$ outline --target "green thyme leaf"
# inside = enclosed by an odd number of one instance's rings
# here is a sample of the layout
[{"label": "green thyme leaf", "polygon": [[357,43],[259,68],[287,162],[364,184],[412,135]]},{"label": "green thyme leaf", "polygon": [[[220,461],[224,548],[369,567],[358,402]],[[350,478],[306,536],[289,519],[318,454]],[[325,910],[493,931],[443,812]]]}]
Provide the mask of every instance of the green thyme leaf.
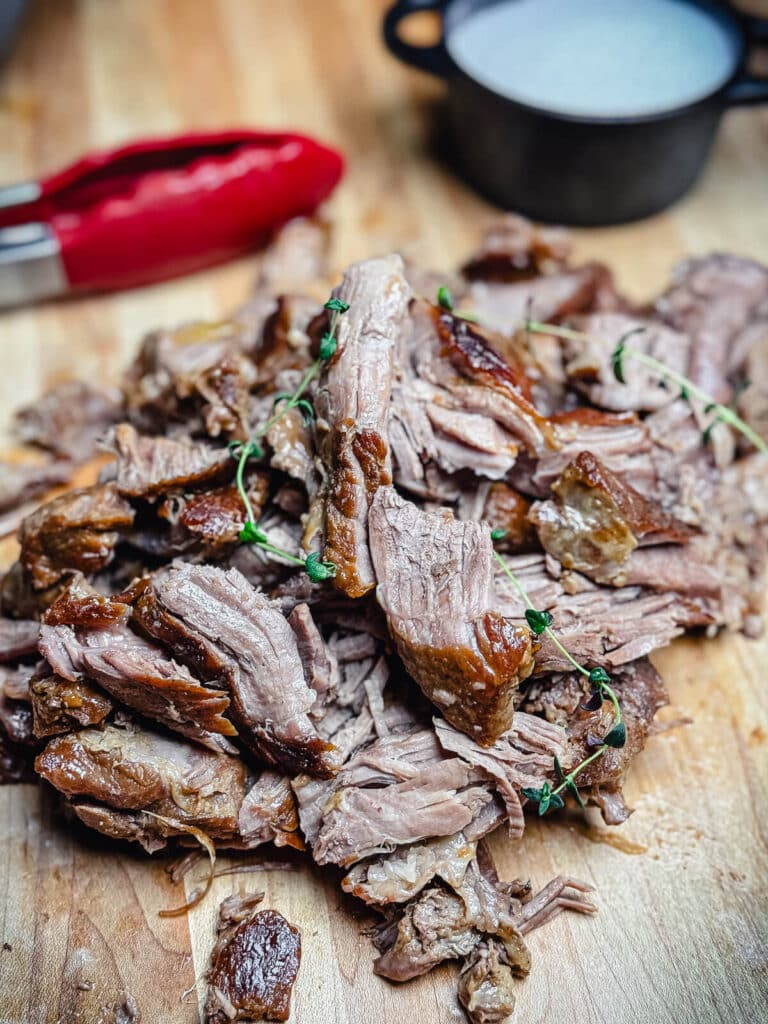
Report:
[{"label": "green thyme leaf", "polygon": [[564,805],[564,801],[562,797],[557,793],[552,792],[549,804],[549,809],[554,810],[561,809]]},{"label": "green thyme leaf", "polygon": [[333,297],[324,304],[324,308],[330,312],[342,314],[347,312],[349,308],[349,304],[336,297]]},{"label": "green thyme leaf", "polygon": [[496,541],[501,540],[505,538],[507,534],[506,530],[502,528],[496,528],[492,529],[490,534],[492,541]]},{"label": "green thyme leaf", "polygon": [[714,418],[702,433],[702,442],[705,446],[709,444],[711,439],[712,433],[716,425],[719,421],[718,418]]},{"label": "green thyme leaf", "polygon": [[337,348],[337,340],[333,334],[329,333],[324,333],[321,338],[319,350],[319,356],[324,361],[330,360],[335,353]]},{"label": "green thyme leaf", "polygon": [[610,676],[603,667],[596,667],[591,670],[589,674],[589,681],[592,686],[598,688],[610,683]]},{"label": "green thyme leaf", "polygon": [[575,781],[573,779],[566,781],[566,789],[574,798],[581,809],[585,808],[585,803]]},{"label": "green thyme leaf", "polygon": [[274,396],[272,404],[272,408],[275,409],[277,405],[284,401],[289,400],[293,397],[290,393],[286,392],[279,392]]},{"label": "green thyme leaf", "polygon": [[622,384],[626,384],[623,367],[623,362],[625,349],[625,345],[620,342],[614,350],[611,356],[611,366],[615,377],[618,382]]},{"label": "green thyme leaf", "polygon": [[552,616],[547,610],[536,610],[532,608],[525,609],[525,617],[529,627],[535,635],[541,635],[552,624],[553,620]]},{"label": "green thyme leaf", "polygon": [[560,782],[564,781],[566,777],[558,757],[555,754],[554,759],[554,766],[556,775],[559,783]]},{"label": "green thyme leaf", "polygon": [[690,397],[690,393],[688,387],[684,385],[681,386],[680,395],[682,399],[687,401]]},{"label": "green thyme leaf", "polygon": [[626,742],[626,727],[622,721],[612,728],[608,734],[604,738],[603,742],[609,746],[616,748],[620,748],[624,746]]},{"label": "green thyme leaf", "polygon": [[450,312],[453,310],[454,303],[452,294],[449,288],[442,284],[437,291],[437,304],[442,308]]},{"label": "green thyme leaf", "polygon": [[239,534],[239,539],[246,543],[252,543],[259,544],[268,542],[267,536],[257,525],[248,520],[244,525]]},{"label": "green thyme leaf", "polygon": [[322,582],[336,576],[336,567],[333,562],[322,561],[321,556],[318,552],[314,552],[307,557],[305,561],[305,569],[308,575],[313,582]]},{"label": "green thyme leaf", "polygon": [[530,801],[538,804],[542,797],[542,790],[540,789],[525,788],[521,790],[522,797],[523,796]]},{"label": "green thyme leaf", "polygon": [[296,406],[302,413],[305,425],[311,424],[315,415],[314,410],[310,402],[305,399],[300,399],[296,404]]},{"label": "green thyme leaf", "polygon": [[717,407],[717,403],[713,402],[709,402],[704,408],[704,414],[708,414],[714,411]]}]

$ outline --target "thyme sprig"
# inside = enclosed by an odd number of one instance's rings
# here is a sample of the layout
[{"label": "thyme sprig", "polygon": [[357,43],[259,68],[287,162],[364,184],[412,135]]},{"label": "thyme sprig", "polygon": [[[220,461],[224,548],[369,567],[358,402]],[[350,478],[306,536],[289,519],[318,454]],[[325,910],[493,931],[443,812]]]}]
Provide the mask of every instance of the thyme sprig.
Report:
[{"label": "thyme sprig", "polygon": [[318,357],[305,372],[294,393],[280,392],[274,398],[272,415],[252,433],[247,442],[231,442],[229,448],[237,462],[235,479],[237,488],[246,512],[246,518],[239,535],[240,541],[257,545],[264,551],[303,568],[314,582],[320,582],[336,576],[336,566],[331,562],[321,560],[320,554],[316,552],[304,557],[297,557],[271,543],[267,535],[258,523],[244,481],[244,475],[248,461],[252,458],[261,458],[264,454],[261,442],[272,427],[291,409],[299,409],[307,423],[312,421],[314,413],[311,403],[304,397],[309,386],[319,373],[322,365],[334,356],[337,346],[337,330],[339,317],[348,311],[350,305],[333,296],[325,305],[325,309],[331,314],[328,329],[321,337]]},{"label": "thyme sprig", "polygon": [[[683,399],[695,398],[703,404],[705,414],[714,413],[714,417],[703,433],[703,440],[705,444],[709,441],[713,427],[719,422],[726,423],[741,434],[761,453],[768,454],[768,444],[730,407],[720,403],[685,376],[655,358],[628,346],[627,341],[631,335],[646,331],[645,327],[640,326],[632,329],[621,337],[611,353],[610,361],[613,373],[619,383],[625,384],[624,361],[628,357],[645,366],[659,376],[661,381],[678,385]],[[557,337],[606,346],[608,342],[590,334],[565,327],[528,320],[525,325],[527,332],[547,333]]]},{"label": "thyme sprig", "polygon": [[[578,662],[564,646],[552,629],[553,617],[549,611],[536,609],[524,587],[495,548],[494,557],[501,568],[513,584],[525,603],[525,619],[532,632],[537,636],[546,635],[576,671],[589,680],[592,692],[591,698],[581,707],[586,711],[595,711],[601,707],[606,699],[613,705],[614,721],[608,733],[601,739],[594,739],[595,750],[566,775],[563,770],[557,757],[553,760],[558,783],[553,789],[547,781],[540,789],[522,789],[522,795],[538,805],[538,815],[544,815],[548,810],[561,808],[565,804],[561,794],[566,791],[572,794],[581,808],[584,803],[575,780],[581,771],[601,756],[609,748],[619,748],[624,746],[626,741],[626,730],[619,701],[611,683],[611,677],[603,667],[596,667],[590,670]],[[502,529],[491,530],[492,541],[502,540],[507,532]]]}]

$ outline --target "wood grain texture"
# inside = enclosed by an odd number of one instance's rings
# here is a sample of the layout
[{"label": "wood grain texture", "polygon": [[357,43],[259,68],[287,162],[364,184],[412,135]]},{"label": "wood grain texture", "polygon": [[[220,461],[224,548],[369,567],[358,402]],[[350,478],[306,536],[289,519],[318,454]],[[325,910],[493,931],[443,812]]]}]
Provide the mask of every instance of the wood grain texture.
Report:
[{"label": "wood grain texture", "polygon": [[[432,159],[427,141],[440,85],[400,67],[384,53],[378,36],[382,3],[345,0],[36,0],[12,59],[0,72],[0,182],[37,176],[92,148],[146,133],[239,124],[302,128],[341,146],[349,156],[349,175],[328,209],[336,224],[335,265],[392,247],[438,266],[452,266],[470,247],[491,210]],[[520,989],[516,1019],[531,1024],[710,1024],[757,1024],[768,1002],[768,859],[764,797],[768,780],[767,642],[723,637],[679,642],[655,659],[671,690],[673,706],[663,717],[690,716],[692,724],[657,736],[635,764],[627,794],[637,811],[625,827],[611,831],[577,817],[531,823],[520,843],[493,840],[502,873],[544,882],[561,871],[594,883],[601,914],[593,920],[563,916],[531,939],[535,971]],[[400,1024],[405,1018],[435,1024],[462,1020],[450,967],[400,989],[373,977],[359,909],[339,894],[334,873],[304,868],[222,877],[207,900],[186,918],[160,919],[156,912],[183,899],[158,862],[99,843],[58,818],[46,793],[34,787],[0,788],[1,1024],[108,1024],[112,1005],[130,991],[146,1024],[192,1024],[199,1019],[194,983],[206,967],[218,899],[232,892],[265,888],[267,901],[303,929],[304,952],[291,1019],[298,1024]],[[48,385],[74,374],[113,383],[145,330],[157,325],[220,315],[240,301],[254,276],[255,260],[246,260],[156,288],[0,314],[0,404],[4,414]],[[647,296],[663,284],[673,263],[687,253],[724,248],[768,261],[768,113],[754,110],[728,113],[706,174],[694,192],[667,214],[627,227],[577,232],[578,255],[608,260],[632,295]]]}]

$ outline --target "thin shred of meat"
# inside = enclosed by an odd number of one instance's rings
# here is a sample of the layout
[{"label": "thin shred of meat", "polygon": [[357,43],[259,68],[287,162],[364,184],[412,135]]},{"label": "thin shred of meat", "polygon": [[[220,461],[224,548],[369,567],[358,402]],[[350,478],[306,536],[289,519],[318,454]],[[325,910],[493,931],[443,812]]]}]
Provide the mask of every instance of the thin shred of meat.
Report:
[{"label": "thin shred of meat", "polygon": [[402,259],[395,255],[351,265],[333,296],[349,304],[349,310],[338,319],[336,353],[328,363],[321,378],[315,402],[319,448],[326,475],[324,510],[325,559],[336,564],[335,586],[350,597],[361,597],[374,587],[375,579],[368,547],[367,524],[369,506],[379,487],[392,482],[388,441],[388,412],[393,379],[395,350],[404,327],[411,292],[404,277]]}]

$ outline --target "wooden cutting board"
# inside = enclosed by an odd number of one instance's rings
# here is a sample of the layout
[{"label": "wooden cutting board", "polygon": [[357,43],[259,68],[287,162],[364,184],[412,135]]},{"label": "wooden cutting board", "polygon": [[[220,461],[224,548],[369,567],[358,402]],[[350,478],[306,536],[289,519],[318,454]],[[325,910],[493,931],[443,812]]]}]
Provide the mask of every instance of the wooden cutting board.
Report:
[{"label": "wooden cutting board", "polygon": [[[238,124],[302,128],[341,146],[349,157],[349,175],[329,209],[336,224],[335,264],[393,248],[439,266],[450,266],[466,253],[491,210],[430,157],[426,142],[440,85],[400,67],[385,54],[378,38],[382,3],[359,0],[37,0],[11,60],[0,73],[0,182],[24,179],[58,166],[86,149],[153,132]],[[520,988],[516,1019],[531,1024],[709,1024],[754,1024],[765,1017],[768,1000],[768,863],[765,798],[768,775],[767,642],[723,637],[679,642],[655,659],[670,688],[672,705],[661,718],[693,720],[652,740],[633,768],[627,796],[637,810],[626,826],[613,830],[576,816],[531,823],[520,843],[496,836],[493,847],[503,875],[530,877],[538,887],[560,871],[594,884],[600,912],[594,920],[565,915],[531,937],[535,970]],[[115,1019],[109,1006],[131,994],[146,1024],[192,1024],[199,1020],[195,981],[205,969],[218,901],[231,892],[265,889],[267,905],[278,908],[303,931],[304,952],[291,1020],[299,1024],[397,1024],[406,1019],[432,1024],[464,1020],[455,1000],[455,972],[449,967],[401,988],[374,978],[359,908],[339,894],[336,876],[295,860],[286,869],[222,876],[205,902],[186,917],[162,920],[157,911],[182,902],[182,887],[170,884],[163,864],[71,832],[41,789],[0,787],[0,923],[0,1024],[104,1024]],[[0,407],[4,412],[71,374],[113,383],[145,330],[161,324],[221,315],[241,300],[254,276],[254,260],[141,291],[0,315]],[[768,112],[753,110],[728,114],[709,167],[696,191],[667,214],[628,227],[577,233],[578,256],[609,261],[623,287],[639,298],[661,287],[676,259],[717,247],[768,260]]]}]

